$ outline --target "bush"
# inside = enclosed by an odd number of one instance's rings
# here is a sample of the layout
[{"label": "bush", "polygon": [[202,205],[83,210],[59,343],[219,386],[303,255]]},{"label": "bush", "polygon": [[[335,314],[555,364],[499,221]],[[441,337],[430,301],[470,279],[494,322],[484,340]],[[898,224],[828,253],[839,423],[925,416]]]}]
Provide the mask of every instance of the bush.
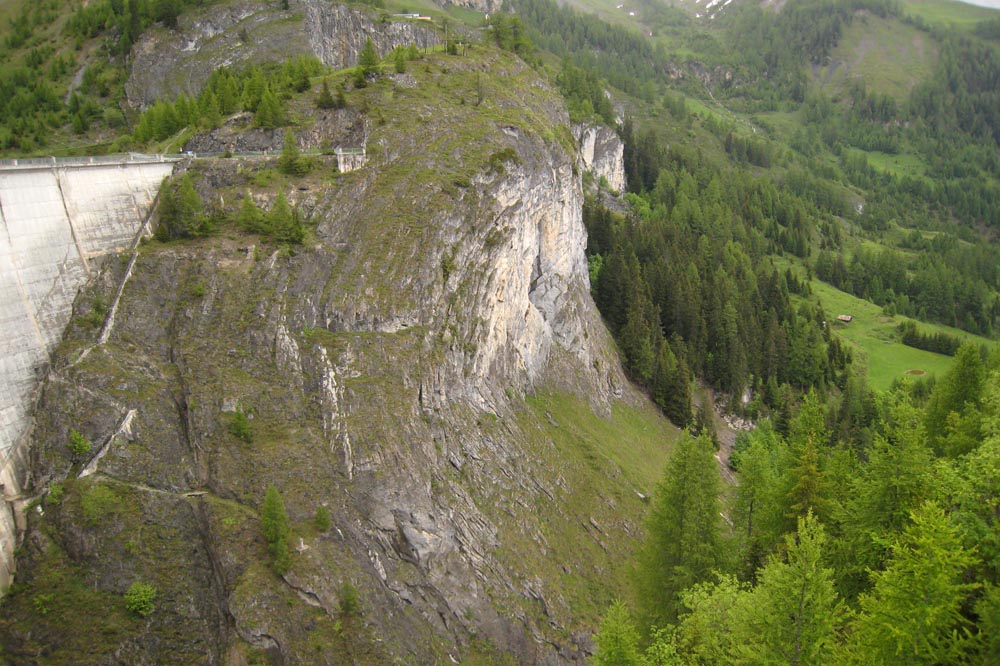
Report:
[{"label": "bush", "polygon": [[81,458],[89,453],[92,447],[91,443],[81,434],[76,429],[71,429],[69,436],[69,441],[68,446],[74,458]]},{"label": "bush", "polygon": [[94,485],[87,489],[81,497],[81,508],[85,519],[91,525],[97,525],[110,515],[119,513],[123,506],[122,500],[110,487],[103,485]]},{"label": "bush", "polygon": [[314,518],[314,525],[317,530],[321,532],[326,532],[331,528],[332,522],[329,510],[325,506],[321,506],[317,507]]},{"label": "bush", "polygon": [[63,484],[58,482],[50,484],[47,500],[48,503],[59,504],[62,500],[65,494],[65,488]]},{"label": "bush", "polygon": [[39,593],[34,596],[33,601],[33,605],[35,610],[39,615],[44,616],[50,612],[52,604],[55,598],[54,593]]},{"label": "bush", "polygon": [[126,609],[131,613],[140,617],[147,617],[154,609],[154,603],[157,593],[155,587],[147,583],[134,582],[125,594]]},{"label": "bush", "polygon": [[340,608],[342,615],[350,617],[357,616],[360,612],[360,605],[357,588],[349,581],[345,581],[342,585],[340,591]]},{"label": "bush", "polygon": [[238,439],[247,443],[251,443],[253,438],[252,426],[248,417],[243,411],[239,410],[235,412],[229,427],[229,432]]}]

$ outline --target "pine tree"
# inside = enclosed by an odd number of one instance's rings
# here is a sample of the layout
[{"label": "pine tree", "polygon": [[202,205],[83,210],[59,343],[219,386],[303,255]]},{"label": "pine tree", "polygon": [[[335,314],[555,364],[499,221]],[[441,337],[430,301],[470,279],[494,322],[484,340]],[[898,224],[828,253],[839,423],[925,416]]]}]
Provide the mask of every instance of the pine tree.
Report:
[{"label": "pine tree", "polygon": [[331,109],[338,108],[337,103],[330,91],[328,80],[324,78],[322,84],[321,91],[316,101],[317,107],[321,109]]},{"label": "pine tree", "polygon": [[156,237],[161,240],[171,240],[191,237],[206,232],[206,221],[204,217],[204,205],[194,186],[189,174],[184,174],[176,188],[168,182],[160,190],[158,209],[159,216]]},{"label": "pine tree", "polygon": [[689,373],[685,364],[676,358],[667,341],[662,341],[656,357],[655,367],[650,385],[653,399],[661,408],[666,416],[677,426],[684,427],[691,421],[691,404],[690,381]]},{"label": "pine tree", "polygon": [[286,131],[284,136],[283,147],[279,160],[279,171],[285,174],[294,176],[303,175],[309,171],[309,162],[301,156],[296,138],[291,131]]},{"label": "pine tree", "polygon": [[892,546],[890,559],[885,571],[873,573],[873,592],[860,597],[860,613],[850,627],[844,663],[871,666],[886,666],[905,663],[909,666],[923,666],[964,663],[975,644],[968,619],[961,612],[978,584],[964,581],[964,572],[978,560],[973,552],[963,547],[960,533],[944,510],[932,502],[927,502],[912,514],[912,523]]},{"label": "pine tree", "polygon": [[[985,377],[985,370],[977,348],[972,342],[960,346],[950,369],[935,387],[926,410],[925,424],[929,441],[936,452],[957,456],[968,450],[946,450],[946,443],[949,432],[953,432],[961,422],[962,417],[978,408]],[[978,421],[974,424],[966,424],[966,427],[978,432]],[[953,413],[957,415],[949,420],[949,416]],[[973,446],[978,438],[973,436]],[[967,442],[967,438],[955,441]]]},{"label": "pine tree", "polygon": [[272,558],[272,568],[280,575],[286,573],[290,567],[290,557],[288,545],[288,540],[290,536],[290,527],[288,517],[281,496],[275,487],[272,485],[267,488],[262,510],[261,524],[263,533],[268,545],[269,552]]},{"label": "pine tree", "polygon": [[237,215],[237,222],[241,228],[249,232],[255,233],[259,233],[266,230],[265,220],[263,212],[257,206],[248,192],[243,198],[240,209]]},{"label": "pine tree", "polygon": [[356,89],[361,89],[367,87],[367,79],[363,68],[359,66],[360,67],[355,68],[352,80],[353,88]]},{"label": "pine tree", "polygon": [[303,240],[304,232],[298,213],[291,208],[283,191],[277,197],[267,217],[267,225],[271,234],[280,242],[299,243]]},{"label": "pine tree", "polygon": [[218,127],[222,121],[222,115],[217,97],[211,89],[206,89],[199,100],[199,109],[202,125],[210,129]]},{"label": "pine tree", "polygon": [[182,235],[195,235],[202,231],[203,224],[204,206],[202,199],[194,187],[193,181],[189,173],[185,173],[180,182],[177,192],[177,206],[179,215],[186,233]]},{"label": "pine tree", "polygon": [[615,601],[609,608],[601,622],[599,631],[595,638],[596,650],[592,663],[596,666],[641,666],[639,647],[639,636],[632,622],[626,607],[621,601]]},{"label": "pine tree", "polygon": [[379,55],[370,37],[369,37],[359,54],[359,58],[358,65],[366,77],[378,74],[379,66]]},{"label": "pine tree", "polygon": [[244,111],[256,112],[267,87],[266,81],[262,72],[259,67],[254,67],[245,81],[241,95],[241,105]]},{"label": "pine tree", "polygon": [[780,541],[786,522],[781,512],[782,506],[781,467],[787,458],[787,445],[774,429],[770,421],[763,421],[755,431],[746,434],[747,445],[734,452],[731,462],[737,466],[739,483],[734,490],[733,504],[730,512],[744,577],[751,579],[762,565],[766,556]]},{"label": "pine tree", "polygon": [[902,401],[892,407],[890,413],[891,428],[887,437],[878,434],[867,451],[867,461],[855,474],[849,485],[840,518],[839,536],[832,544],[833,561],[840,575],[840,592],[851,599],[868,587],[868,572],[882,570],[888,555],[888,542],[903,530],[911,514],[925,498],[928,491],[927,480],[933,469],[933,457],[924,437],[919,410]]},{"label": "pine tree", "polygon": [[269,86],[265,87],[255,114],[255,124],[260,127],[267,129],[273,129],[281,126],[285,124],[284,111],[281,103],[277,96],[272,92]]},{"label": "pine tree", "polygon": [[[666,651],[668,656],[674,657],[674,661],[668,661],[665,666],[696,664],[734,664],[734,650],[749,638],[743,630],[750,591],[733,576],[719,575],[717,580],[698,583],[681,593],[681,601],[684,611],[672,637],[662,631],[654,634],[652,648],[659,642],[668,642],[673,649]],[[679,652],[684,658],[678,659],[674,656]]]}]

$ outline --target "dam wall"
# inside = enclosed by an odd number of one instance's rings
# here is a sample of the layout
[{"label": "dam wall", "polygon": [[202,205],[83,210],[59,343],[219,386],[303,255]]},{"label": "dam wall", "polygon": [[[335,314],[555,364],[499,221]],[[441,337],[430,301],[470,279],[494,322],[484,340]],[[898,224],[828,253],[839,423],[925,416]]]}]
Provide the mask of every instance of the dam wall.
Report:
[{"label": "dam wall", "polygon": [[115,158],[70,160],[21,160],[0,162],[0,365],[0,489],[5,501],[0,507],[0,591],[7,589],[13,574],[18,514],[16,507],[21,503],[27,465],[31,410],[37,390],[46,373],[49,358],[70,319],[74,299],[103,257],[129,248],[139,237],[162,180],[173,171],[174,161],[154,156],[132,156]]}]

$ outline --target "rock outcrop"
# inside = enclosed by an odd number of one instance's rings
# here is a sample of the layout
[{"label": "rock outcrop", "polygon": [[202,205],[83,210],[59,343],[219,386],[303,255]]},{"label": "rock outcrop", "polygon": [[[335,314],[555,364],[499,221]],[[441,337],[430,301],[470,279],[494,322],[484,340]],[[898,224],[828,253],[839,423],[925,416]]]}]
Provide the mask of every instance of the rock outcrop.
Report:
[{"label": "rock outcrop", "polygon": [[[195,163],[191,172],[204,199],[232,208],[248,190],[263,204],[282,190],[314,225],[304,247],[273,247],[233,229],[213,238],[145,247],[124,290],[111,337],[81,360],[77,351],[94,343],[87,330],[72,325],[57,354],[36,416],[34,477],[49,491],[40,513],[31,513],[20,591],[9,599],[0,641],[11,664],[26,663],[42,648],[55,660],[196,663],[446,663],[502,655],[518,664],[563,664],[585,660],[598,613],[621,588],[620,562],[641,530],[642,493],[663,423],[648,416],[648,450],[626,455],[636,441],[597,434],[615,411],[644,404],[626,388],[611,341],[590,299],[577,156],[564,105],[556,93],[519,59],[491,51],[470,58],[433,57],[412,81],[382,83],[351,94],[350,106],[377,109],[383,122],[372,122],[366,167],[331,180],[326,165],[294,184],[262,185],[254,174],[273,163],[248,158]],[[279,576],[272,571],[258,516],[269,485],[281,492],[291,525],[291,566]],[[146,621],[128,617],[121,596],[137,580],[157,587],[156,610]],[[81,301],[117,288],[121,269],[111,265]],[[74,459],[65,443],[70,427],[87,435],[93,451]],[[320,506],[332,517],[327,530],[313,520]],[[102,608],[90,617],[73,604]],[[48,593],[68,602],[46,606]]]},{"label": "rock outcrop", "polygon": [[149,32],[133,47],[131,75],[126,85],[127,99],[132,106],[143,107],[161,98],[172,98],[181,93],[197,94],[213,72],[222,66],[238,67],[269,62],[280,62],[298,55],[315,55],[326,65],[336,68],[354,66],[367,39],[371,39],[379,54],[384,56],[396,47],[414,45],[422,49],[440,43],[441,38],[433,28],[424,22],[403,19],[380,21],[372,10],[316,0],[291,0],[289,10],[281,10],[278,3],[258,0],[237,0],[230,2],[208,4],[203,10],[181,16],[177,30],[157,29]]},{"label": "rock outcrop", "polygon": [[606,180],[608,188],[615,192],[624,192],[626,186],[623,157],[624,153],[624,145],[619,136],[611,129],[605,126],[589,125],[575,125],[573,131],[580,148],[580,156],[584,169],[592,171],[598,180],[602,178]]}]

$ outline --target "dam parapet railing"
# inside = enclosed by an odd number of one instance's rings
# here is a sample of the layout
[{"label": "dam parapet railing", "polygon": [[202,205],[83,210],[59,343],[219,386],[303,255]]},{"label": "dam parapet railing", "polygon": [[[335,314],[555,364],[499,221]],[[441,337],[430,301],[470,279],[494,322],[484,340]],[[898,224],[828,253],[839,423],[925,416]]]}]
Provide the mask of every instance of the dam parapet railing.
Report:
[{"label": "dam parapet railing", "polygon": [[48,169],[55,168],[97,166],[151,163],[174,162],[192,157],[187,153],[165,154],[124,153],[120,154],[95,156],[45,157],[0,159],[0,170]]}]

